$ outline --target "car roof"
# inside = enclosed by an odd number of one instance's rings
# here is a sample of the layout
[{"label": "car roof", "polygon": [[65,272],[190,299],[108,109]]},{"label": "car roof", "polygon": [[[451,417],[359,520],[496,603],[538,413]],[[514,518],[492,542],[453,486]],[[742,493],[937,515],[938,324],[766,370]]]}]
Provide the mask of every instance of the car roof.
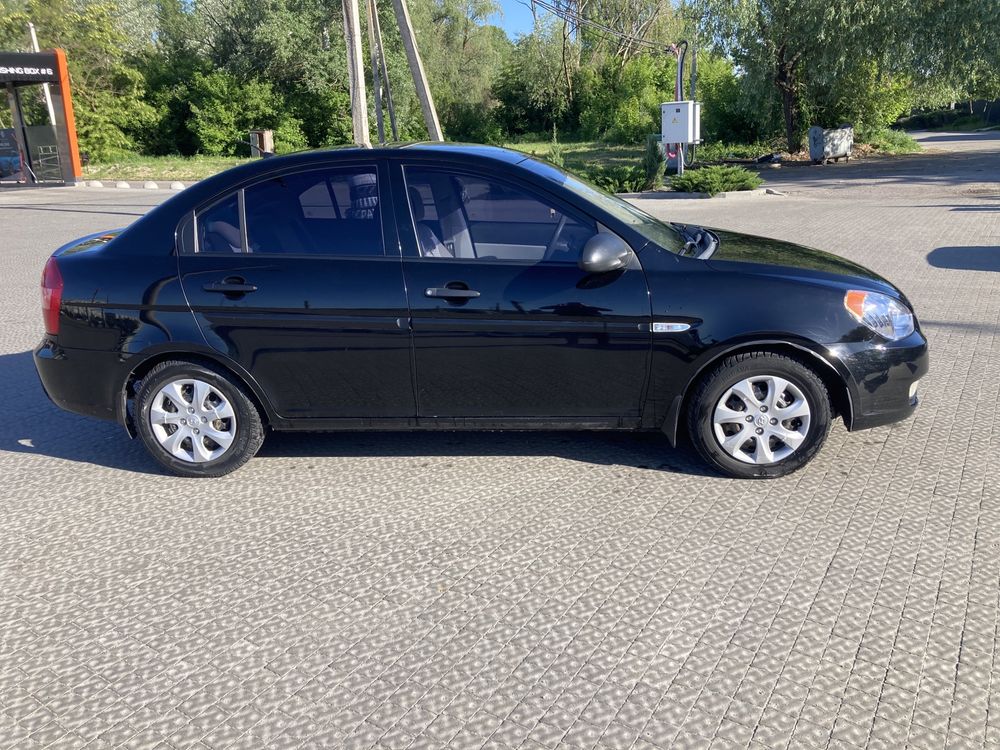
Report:
[{"label": "car roof", "polygon": [[347,145],[305,150],[279,156],[272,156],[251,162],[250,165],[259,165],[262,171],[267,171],[287,165],[291,166],[299,162],[311,162],[342,154],[351,158],[359,155],[378,156],[398,155],[402,151],[415,152],[423,156],[432,156],[436,155],[453,157],[457,156],[478,158],[510,164],[516,164],[530,157],[522,152],[493,145],[445,142],[422,141],[424,142],[405,142],[386,144],[370,148],[356,145]]},{"label": "car roof", "polygon": [[445,142],[406,142],[370,148],[354,145],[305,150],[284,155],[256,159],[204,179],[184,192],[197,203],[229,189],[232,185],[298,166],[310,167],[325,163],[335,162],[340,155],[345,159],[390,157],[399,156],[404,152],[423,157],[441,156],[453,160],[486,161],[511,166],[531,158],[524,153],[496,146]]}]

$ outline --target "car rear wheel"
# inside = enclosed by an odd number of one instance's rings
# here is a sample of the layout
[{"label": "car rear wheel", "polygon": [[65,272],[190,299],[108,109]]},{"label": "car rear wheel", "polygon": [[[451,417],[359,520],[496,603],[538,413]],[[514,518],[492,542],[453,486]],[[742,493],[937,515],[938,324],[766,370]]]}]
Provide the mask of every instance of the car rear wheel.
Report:
[{"label": "car rear wheel", "polygon": [[787,475],[807,463],[823,445],[831,422],[830,399],[824,384],[813,370],[793,358],[770,352],[749,352],[727,358],[701,381],[692,397],[688,414],[689,433],[696,448],[705,459],[727,475],[742,478],[772,478]]},{"label": "car rear wheel", "polygon": [[142,381],[136,397],[136,420],[139,434],[148,451],[158,462],[173,473],[188,477],[219,477],[240,467],[256,454],[263,440],[263,428],[258,411],[241,386],[223,373],[202,365],[178,361],[168,361],[155,366]]}]

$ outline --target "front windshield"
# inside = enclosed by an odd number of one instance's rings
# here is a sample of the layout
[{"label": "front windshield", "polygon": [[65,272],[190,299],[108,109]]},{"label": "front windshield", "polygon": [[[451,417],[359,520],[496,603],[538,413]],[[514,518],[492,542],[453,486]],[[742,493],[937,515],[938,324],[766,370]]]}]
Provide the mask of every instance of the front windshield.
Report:
[{"label": "front windshield", "polygon": [[556,182],[572,191],[628,225],[648,240],[661,247],[672,252],[680,253],[684,246],[684,240],[676,230],[624,200],[568,172],[548,163],[529,158],[521,165],[528,166],[534,173]]}]

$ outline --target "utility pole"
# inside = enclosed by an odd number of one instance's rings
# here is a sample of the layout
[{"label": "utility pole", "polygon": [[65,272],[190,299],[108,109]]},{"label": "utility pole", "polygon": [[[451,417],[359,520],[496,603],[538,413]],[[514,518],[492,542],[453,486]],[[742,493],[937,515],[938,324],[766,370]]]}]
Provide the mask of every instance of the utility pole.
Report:
[{"label": "utility pole", "polygon": [[358,0],[342,0],[351,98],[351,108],[354,140],[357,145],[371,148],[369,130],[367,100],[362,60],[361,39],[358,4]]},{"label": "utility pole", "polygon": [[383,37],[381,31],[377,0],[369,0],[372,12],[373,25],[378,46],[378,54],[381,71],[381,78],[384,84],[385,100],[388,111],[393,142],[398,141],[399,137],[389,76],[385,57]]},{"label": "utility pole", "polygon": [[[50,90],[48,82],[42,84],[44,98],[46,103],[50,123],[54,126],[56,122],[54,108]],[[29,22],[28,25],[32,46],[33,52],[39,52],[40,50],[35,28],[33,23]]]},{"label": "utility pole", "polygon": [[443,141],[443,135],[416,42],[411,21],[405,0],[393,0],[395,12],[407,58],[431,141]]},{"label": "utility pole", "polygon": [[369,45],[370,61],[372,72],[373,90],[378,138],[380,145],[385,143],[385,134],[382,105],[382,89],[380,77],[379,51],[376,42],[374,27],[374,13],[372,0],[366,0],[367,20],[367,32]]}]

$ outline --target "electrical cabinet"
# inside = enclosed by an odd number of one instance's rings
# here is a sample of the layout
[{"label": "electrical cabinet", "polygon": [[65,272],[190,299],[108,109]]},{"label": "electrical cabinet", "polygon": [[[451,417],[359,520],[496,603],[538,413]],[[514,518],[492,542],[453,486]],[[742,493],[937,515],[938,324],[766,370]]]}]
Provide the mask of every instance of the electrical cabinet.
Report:
[{"label": "electrical cabinet", "polygon": [[691,144],[700,142],[700,123],[701,103],[689,100],[670,102],[661,104],[661,134],[663,143],[672,143]]}]

